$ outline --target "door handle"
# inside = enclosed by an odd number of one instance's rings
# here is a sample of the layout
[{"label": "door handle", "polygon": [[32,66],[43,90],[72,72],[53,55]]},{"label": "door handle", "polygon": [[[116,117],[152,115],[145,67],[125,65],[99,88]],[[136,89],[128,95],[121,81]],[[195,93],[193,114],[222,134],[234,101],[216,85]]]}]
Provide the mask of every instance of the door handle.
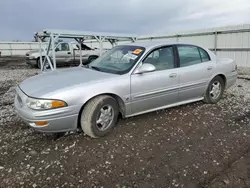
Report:
[{"label": "door handle", "polygon": [[208,70],[212,70],[212,68],[214,67],[210,66],[206,69]]},{"label": "door handle", "polygon": [[71,52],[66,53],[69,54],[71,54]]},{"label": "door handle", "polygon": [[170,78],[174,78],[178,75],[175,73],[173,73],[169,75]]}]

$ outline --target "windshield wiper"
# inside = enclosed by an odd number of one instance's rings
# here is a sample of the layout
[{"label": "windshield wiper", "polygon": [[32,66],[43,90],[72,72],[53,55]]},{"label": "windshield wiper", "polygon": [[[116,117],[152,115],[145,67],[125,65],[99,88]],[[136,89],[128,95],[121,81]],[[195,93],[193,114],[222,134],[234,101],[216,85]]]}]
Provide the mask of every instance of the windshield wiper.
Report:
[{"label": "windshield wiper", "polygon": [[120,68],[112,65],[109,65],[107,66],[113,68],[117,70],[122,70]]},{"label": "windshield wiper", "polygon": [[94,66],[89,66],[90,68],[95,70],[100,71],[100,69],[98,67]]}]

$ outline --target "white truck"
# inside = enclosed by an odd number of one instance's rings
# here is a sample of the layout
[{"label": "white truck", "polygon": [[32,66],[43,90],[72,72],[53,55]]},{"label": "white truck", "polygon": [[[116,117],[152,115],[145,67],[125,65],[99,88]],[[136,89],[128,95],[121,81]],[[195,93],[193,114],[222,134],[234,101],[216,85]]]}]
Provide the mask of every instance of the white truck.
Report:
[{"label": "white truck", "polygon": [[[80,59],[80,51],[79,44],[75,42],[61,42],[56,45],[55,51],[56,59],[56,64],[73,64],[78,63],[79,65]],[[97,49],[93,49],[88,46],[87,45],[82,43],[81,47],[82,49],[82,61],[85,66],[87,64],[99,57],[100,53],[101,52]],[[40,68],[40,55],[39,50],[31,50],[26,53],[26,60],[25,60],[27,64]],[[50,50],[49,52],[49,56],[52,60],[52,50]],[[45,52],[42,52],[42,58],[45,58]]]}]

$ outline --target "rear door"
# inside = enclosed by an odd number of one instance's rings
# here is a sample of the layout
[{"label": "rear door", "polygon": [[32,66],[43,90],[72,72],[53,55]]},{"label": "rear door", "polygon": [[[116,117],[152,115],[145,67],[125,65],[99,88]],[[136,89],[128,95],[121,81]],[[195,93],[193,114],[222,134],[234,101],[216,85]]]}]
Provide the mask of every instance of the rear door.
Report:
[{"label": "rear door", "polygon": [[179,94],[179,101],[191,100],[194,99],[198,98],[203,97],[204,94],[207,88],[209,81],[210,81],[214,71],[215,67],[216,67],[215,62],[211,61],[211,60],[208,53],[203,49],[199,47],[191,45],[176,45],[176,47],[178,55],[178,67],[179,65],[178,72],[180,81]]}]

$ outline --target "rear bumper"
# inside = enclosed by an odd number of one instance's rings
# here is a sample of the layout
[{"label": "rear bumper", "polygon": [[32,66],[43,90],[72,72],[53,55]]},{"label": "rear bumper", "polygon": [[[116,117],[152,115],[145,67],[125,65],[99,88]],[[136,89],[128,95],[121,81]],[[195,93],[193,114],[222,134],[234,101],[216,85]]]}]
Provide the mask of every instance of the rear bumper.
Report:
[{"label": "rear bumper", "polygon": [[[25,105],[25,100],[26,102],[27,97],[18,87],[16,90],[16,94],[14,103],[15,109],[16,114],[29,126],[37,131],[42,132],[52,132],[50,133],[59,132],[63,132],[72,131],[77,129],[78,119],[78,113],[81,107],[77,106],[72,106],[61,108],[50,110],[40,111],[36,111],[29,108]],[[40,121],[45,121],[49,123],[45,126],[38,126],[33,122],[42,122]],[[19,99],[18,101],[18,97],[19,95]]]},{"label": "rear bumper", "polygon": [[236,83],[238,74],[235,70],[235,72],[233,72],[229,75],[227,77],[226,89],[232,86]]}]

